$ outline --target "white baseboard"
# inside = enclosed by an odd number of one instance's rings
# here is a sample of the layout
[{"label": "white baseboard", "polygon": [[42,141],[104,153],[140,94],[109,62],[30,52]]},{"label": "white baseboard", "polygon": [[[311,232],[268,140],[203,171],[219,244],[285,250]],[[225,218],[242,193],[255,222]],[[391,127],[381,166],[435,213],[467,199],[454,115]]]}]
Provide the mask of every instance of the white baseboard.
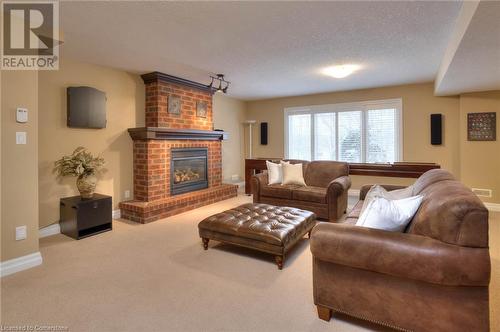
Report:
[{"label": "white baseboard", "polygon": [[484,204],[490,212],[491,211],[496,212],[500,212],[500,204],[498,203],[490,203],[484,202]]},{"label": "white baseboard", "polygon": [[349,189],[348,192],[348,196],[355,197],[359,197],[360,191],[359,189]]},{"label": "white baseboard", "polygon": [[60,227],[59,223],[55,223],[55,224],[50,225],[43,228],[39,229],[39,238],[42,238],[60,233]]},{"label": "white baseboard", "polygon": [[24,270],[37,266],[42,264],[42,257],[39,251],[28,255],[5,261],[0,263],[0,277],[2,277]]},{"label": "white baseboard", "polygon": [[121,217],[121,210],[119,209],[115,209],[117,210],[113,210],[112,213],[112,219],[120,219]]}]

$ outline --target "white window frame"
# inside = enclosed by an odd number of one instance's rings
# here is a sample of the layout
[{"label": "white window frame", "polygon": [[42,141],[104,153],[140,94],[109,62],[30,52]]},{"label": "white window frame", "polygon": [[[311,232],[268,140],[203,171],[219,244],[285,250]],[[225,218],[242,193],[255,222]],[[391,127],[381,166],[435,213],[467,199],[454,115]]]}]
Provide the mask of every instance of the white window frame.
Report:
[{"label": "white window frame", "polygon": [[396,109],[395,126],[395,136],[396,152],[395,160],[396,162],[404,160],[403,157],[403,119],[402,98],[391,99],[344,103],[320,105],[293,107],[288,107],[284,109],[284,144],[285,158],[289,158],[289,126],[288,119],[290,115],[305,114],[311,114],[311,149],[310,156],[314,160],[315,141],[314,137],[315,119],[315,114],[322,113],[337,113],[336,118],[336,141],[337,145],[336,152],[336,161],[339,157],[338,140],[338,113],[352,111],[362,111],[361,128],[361,163],[366,163],[366,115],[368,110],[373,109],[387,109],[391,108]]}]

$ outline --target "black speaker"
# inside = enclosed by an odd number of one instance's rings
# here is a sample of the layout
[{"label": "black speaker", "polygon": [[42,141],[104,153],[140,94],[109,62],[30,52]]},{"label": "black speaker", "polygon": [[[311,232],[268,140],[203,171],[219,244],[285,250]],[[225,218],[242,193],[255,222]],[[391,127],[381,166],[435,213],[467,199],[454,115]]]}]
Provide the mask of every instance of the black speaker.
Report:
[{"label": "black speaker", "polygon": [[442,143],[442,114],[431,114],[430,118],[431,120],[431,144],[434,145],[441,145]]},{"label": "black speaker", "polygon": [[262,122],[260,125],[261,143],[261,145],[267,145],[268,143],[268,123],[266,122]]}]

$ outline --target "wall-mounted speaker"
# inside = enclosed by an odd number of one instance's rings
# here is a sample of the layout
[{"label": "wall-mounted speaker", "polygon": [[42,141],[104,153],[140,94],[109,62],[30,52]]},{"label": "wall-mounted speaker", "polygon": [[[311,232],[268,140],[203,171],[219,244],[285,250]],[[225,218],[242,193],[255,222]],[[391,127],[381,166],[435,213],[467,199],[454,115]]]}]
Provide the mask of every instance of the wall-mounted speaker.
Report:
[{"label": "wall-mounted speaker", "polygon": [[442,114],[431,114],[430,118],[431,122],[431,144],[434,145],[441,145],[442,143]]},{"label": "wall-mounted speaker", "polygon": [[261,143],[261,145],[267,145],[268,143],[268,123],[266,122],[262,122],[260,125]]}]

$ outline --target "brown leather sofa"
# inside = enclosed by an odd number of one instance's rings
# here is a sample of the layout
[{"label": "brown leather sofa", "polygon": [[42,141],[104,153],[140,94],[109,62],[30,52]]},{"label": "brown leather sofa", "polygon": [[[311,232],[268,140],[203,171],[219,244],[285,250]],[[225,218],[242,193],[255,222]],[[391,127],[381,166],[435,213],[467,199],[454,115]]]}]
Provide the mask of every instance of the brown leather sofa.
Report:
[{"label": "brown leather sofa", "polygon": [[347,207],[348,190],[351,186],[351,182],[349,176],[349,166],[347,163],[331,161],[316,161],[288,160],[292,163],[302,163],[303,167],[304,179],[307,186],[273,184],[268,186],[268,176],[266,172],[258,174],[252,177],[251,184],[254,203],[262,203],[280,206],[288,206],[311,211],[315,213],[318,218],[334,222],[340,218],[345,212]]},{"label": "brown leather sofa", "polygon": [[[413,193],[424,195],[424,201],[404,233],[384,231],[355,226],[365,196],[370,187],[365,185],[360,192],[360,200],[344,222],[335,224],[320,223],[313,229],[310,242],[313,256],[313,273],[314,299],[320,319],[329,320],[333,310],[395,328],[416,331],[489,331],[489,299],[488,290],[491,270],[488,243],[488,211],[480,200],[466,187],[454,179],[449,172],[442,170],[431,170],[422,175],[414,184]],[[388,186],[389,190],[401,188],[394,186]]]}]

